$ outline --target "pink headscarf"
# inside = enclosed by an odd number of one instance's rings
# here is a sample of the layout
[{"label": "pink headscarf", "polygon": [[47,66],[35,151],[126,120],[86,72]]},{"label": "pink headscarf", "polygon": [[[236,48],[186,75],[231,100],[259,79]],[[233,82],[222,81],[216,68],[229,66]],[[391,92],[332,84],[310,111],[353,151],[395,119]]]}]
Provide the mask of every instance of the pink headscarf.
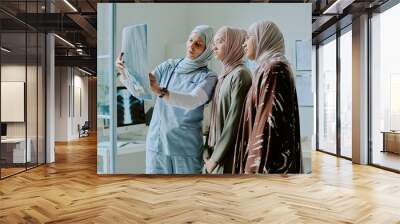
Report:
[{"label": "pink headscarf", "polygon": [[226,75],[232,71],[239,65],[243,64],[244,50],[242,46],[245,40],[246,36],[246,31],[242,29],[224,26],[219,29],[214,37],[214,41],[220,39],[225,40],[224,50],[225,55],[222,61],[224,67],[223,72],[219,77],[218,82],[214,91],[211,119],[210,129],[208,143],[209,147],[213,147],[216,143],[217,118],[219,117],[219,104],[218,106],[220,88]]},{"label": "pink headscarf", "polygon": [[246,36],[246,31],[242,29],[238,28],[223,26],[217,32],[213,40],[221,39],[225,41],[225,46],[223,50],[225,55],[222,61],[224,67],[223,76],[230,72],[238,65],[243,63],[244,51],[242,46],[245,40]]},{"label": "pink headscarf", "polygon": [[253,36],[255,38],[256,56],[256,63],[258,64],[258,68],[256,70],[256,74],[265,68],[265,65],[275,61],[280,61],[288,65],[290,64],[285,56],[285,48],[284,39],[283,35],[280,30],[274,22],[268,21],[260,21],[252,24],[249,28],[247,32],[249,36]]}]

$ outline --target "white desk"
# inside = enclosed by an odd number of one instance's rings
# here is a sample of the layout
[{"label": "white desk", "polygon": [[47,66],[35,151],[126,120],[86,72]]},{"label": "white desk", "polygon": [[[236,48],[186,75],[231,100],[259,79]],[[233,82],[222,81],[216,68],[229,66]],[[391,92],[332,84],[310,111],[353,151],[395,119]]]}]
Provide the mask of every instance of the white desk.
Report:
[{"label": "white desk", "polygon": [[[12,150],[12,163],[20,163],[31,162],[31,148],[32,142],[30,138],[27,138],[27,142],[26,153],[25,152],[25,138],[4,138],[6,139],[1,139],[1,141],[2,147],[6,147],[8,148],[5,150],[2,149],[2,151],[5,151],[9,148],[8,147],[13,147]],[[25,161],[26,157],[28,159]]]}]

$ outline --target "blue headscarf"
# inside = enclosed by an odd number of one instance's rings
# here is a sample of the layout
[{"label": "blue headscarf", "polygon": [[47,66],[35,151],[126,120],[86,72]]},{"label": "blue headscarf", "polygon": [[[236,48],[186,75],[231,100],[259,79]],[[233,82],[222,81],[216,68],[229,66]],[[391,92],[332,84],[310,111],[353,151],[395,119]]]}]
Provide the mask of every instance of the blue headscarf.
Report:
[{"label": "blue headscarf", "polygon": [[206,66],[211,58],[213,53],[212,49],[213,33],[213,28],[207,25],[199,25],[194,28],[191,33],[199,33],[201,38],[205,43],[205,49],[201,55],[194,59],[187,58],[185,57],[180,63],[178,67],[177,68],[177,72],[182,73],[188,73],[193,71],[199,68]]}]

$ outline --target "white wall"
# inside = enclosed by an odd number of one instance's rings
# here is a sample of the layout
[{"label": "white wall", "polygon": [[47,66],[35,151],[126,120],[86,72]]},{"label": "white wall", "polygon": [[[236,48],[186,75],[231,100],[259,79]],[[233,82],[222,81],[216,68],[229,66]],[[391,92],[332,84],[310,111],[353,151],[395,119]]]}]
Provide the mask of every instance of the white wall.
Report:
[{"label": "white wall", "polygon": [[[7,65],[2,65],[1,68],[1,81],[18,81],[25,82],[26,68],[24,63],[24,65],[14,64],[11,64]],[[10,123],[7,123],[7,136],[10,137],[25,137],[25,122],[14,122]],[[1,108],[1,110],[7,110],[7,108]]]},{"label": "white wall", "polygon": [[[72,129],[70,133],[71,138],[77,138],[79,133],[77,128],[78,124],[81,126],[83,125],[85,121],[88,121],[88,77],[86,76],[81,76],[84,74],[79,71],[75,69],[74,82],[75,91],[74,92],[75,95],[73,96],[75,105],[74,107],[75,113],[73,113],[73,117],[71,125]],[[77,96],[77,88],[81,89],[80,90],[80,100]],[[76,101],[78,100],[82,101],[81,102],[81,114],[78,108],[80,103]]]},{"label": "white wall", "polygon": [[175,44],[184,42],[190,31],[188,29],[187,20],[183,19],[185,14],[183,9],[185,4],[154,4],[150,3],[142,4],[117,4],[116,15],[116,25],[115,23],[116,33],[115,37],[116,39],[116,55],[118,55],[121,49],[122,29],[126,26],[137,24],[147,24],[148,38],[148,49],[150,70],[166,59],[166,49],[168,44]]},{"label": "white wall", "polygon": [[55,141],[67,141],[67,128],[68,108],[68,102],[69,98],[68,93],[69,80],[68,74],[68,67],[55,67],[55,87],[56,85],[55,92]]},{"label": "white wall", "polygon": [[286,54],[290,62],[295,66],[295,40],[311,40],[311,4],[273,4],[251,3],[231,4],[213,4],[211,8],[209,4],[196,4],[197,6],[191,3],[187,10],[191,13],[189,26],[192,27],[201,23],[210,25],[215,28],[215,31],[222,26],[226,25],[240,27],[246,29],[253,23],[260,20],[271,20],[279,27],[284,36],[285,40]]},{"label": "white wall", "polygon": [[[20,81],[25,82],[25,77],[26,73],[25,68],[26,70],[25,63],[24,65],[14,64],[10,64],[8,65],[2,65],[1,68],[1,81]],[[30,70],[32,68],[28,66],[28,70]]]},{"label": "white wall", "polygon": [[[27,75],[36,74],[36,67],[32,66],[28,66],[17,64],[7,64],[1,66],[1,81],[8,81],[26,82],[25,77],[26,79],[26,71],[29,74]],[[7,133],[8,137],[25,137],[25,130],[26,122],[8,122],[7,129]],[[34,88],[27,88],[27,106],[31,108],[33,107],[35,108],[37,107],[36,100],[36,87]],[[36,113],[27,113],[27,119],[29,123],[28,126],[28,138],[31,131],[29,130],[36,130],[36,122],[37,118]],[[36,81],[29,80],[30,87],[36,85]],[[28,112],[36,112],[36,110],[28,109]],[[9,110],[9,108],[1,108],[1,110]],[[33,101],[34,105],[30,105]],[[32,121],[36,121],[33,124]]]},{"label": "white wall", "polygon": [[364,14],[352,21],[352,76],[353,74],[352,83],[352,162],[360,164],[368,164],[368,84],[368,37],[368,15]]},{"label": "white wall", "polygon": [[[126,26],[137,24],[148,24],[148,39],[149,65],[151,69],[166,59],[165,56],[168,48],[171,52],[170,46],[176,46],[184,44],[193,27],[202,24],[207,24],[213,27],[216,32],[221,26],[226,25],[240,27],[247,29],[252,23],[261,20],[270,20],[276,23],[281,30],[285,38],[286,53],[289,60],[294,66],[295,58],[295,40],[311,40],[311,4],[264,4],[260,3],[230,4],[217,3],[213,5],[197,3],[183,4],[179,3],[163,4],[117,4],[116,16],[116,56],[120,51],[121,47],[122,29]],[[181,52],[181,56],[184,57],[184,52]]]},{"label": "white wall", "polygon": [[[46,37],[46,75],[45,79],[46,85],[46,129],[46,163],[50,163],[55,162],[55,42],[54,35],[50,33]],[[55,10],[48,1],[47,5],[50,9],[50,11]]]},{"label": "white wall", "polygon": [[[83,125],[88,119],[88,78],[81,72],[75,68],[69,67],[56,67],[55,98],[55,141],[67,141],[79,138],[78,137],[78,124]],[[79,104],[78,92],[79,88],[81,92],[81,104],[82,114],[79,113]]]}]

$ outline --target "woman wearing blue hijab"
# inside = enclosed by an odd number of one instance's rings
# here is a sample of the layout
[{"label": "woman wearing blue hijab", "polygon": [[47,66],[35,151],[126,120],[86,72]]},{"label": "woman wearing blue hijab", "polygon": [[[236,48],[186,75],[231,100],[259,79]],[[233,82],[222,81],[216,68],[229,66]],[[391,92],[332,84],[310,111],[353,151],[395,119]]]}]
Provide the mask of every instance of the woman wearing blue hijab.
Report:
[{"label": "woman wearing blue hijab", "polygon": [[[212,50],[213,30],[210,26],[204,25],[200,25],[193,29],[186,43],[186,56],[182,59],[170,59],[157,66],[149,75],[151,88],[154,94],[158,96],[156,100],[150,125],[146,141],[146,174],[196,174],[201,172],[202,164],[202,147],[203,143],[202,126],[204,106],[212,97],[217,79],[217,75],[206,67],[212,56]],[[120,73],[120,81],[136,96],[135,92],[137,84],[134,78],[125,73],[124,63],[121,54],[116,63],[117,67]]]}]

